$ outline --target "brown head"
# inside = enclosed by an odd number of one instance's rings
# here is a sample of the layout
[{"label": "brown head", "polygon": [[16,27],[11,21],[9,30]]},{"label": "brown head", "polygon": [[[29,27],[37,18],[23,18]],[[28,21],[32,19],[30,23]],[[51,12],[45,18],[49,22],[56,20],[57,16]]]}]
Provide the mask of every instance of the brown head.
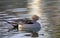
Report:
[{"label": "brown head", "polygon": [[39,16],[35,15],[33,15],[32,18],[32,20],[36,21],[39,20]]}]

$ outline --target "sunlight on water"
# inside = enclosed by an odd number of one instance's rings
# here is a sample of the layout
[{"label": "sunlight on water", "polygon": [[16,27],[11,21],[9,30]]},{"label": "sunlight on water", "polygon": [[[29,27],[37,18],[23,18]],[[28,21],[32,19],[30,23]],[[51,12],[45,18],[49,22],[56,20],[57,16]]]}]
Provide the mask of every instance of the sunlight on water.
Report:
[{"label": "sunlight on water", "polygon": [[29,13],[29,14],[34,15],[42,16],[39,14],[43,11],[40,9],[40,4],[41,0],[35,0],[30,4],[32,5],[27,7],[30,8]]}]

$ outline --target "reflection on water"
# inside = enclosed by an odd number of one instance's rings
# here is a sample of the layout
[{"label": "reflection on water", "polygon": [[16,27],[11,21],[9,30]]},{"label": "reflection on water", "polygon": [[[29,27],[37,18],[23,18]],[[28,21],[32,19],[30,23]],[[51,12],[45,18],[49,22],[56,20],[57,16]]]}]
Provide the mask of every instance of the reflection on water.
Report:
[{"label": "reflection on water", "polygon": [[[8,32],[0,32],[1,34],[1,36],[0,34],[1,38],[3,37],[4,38],[21,38],[19,37],[24,38],[50,38],[50,33],[49,35],[46,31],[45,33],[41,28],[41,31],[38,32],[39,36],[40,37],[37,37],[25,36],[27,33],[24,33],[18,32],[15,30]],[[6,29],[5,28],[5,30],[6,30]],[[29,33],[28,32],[28,34],[29,34]]]}]

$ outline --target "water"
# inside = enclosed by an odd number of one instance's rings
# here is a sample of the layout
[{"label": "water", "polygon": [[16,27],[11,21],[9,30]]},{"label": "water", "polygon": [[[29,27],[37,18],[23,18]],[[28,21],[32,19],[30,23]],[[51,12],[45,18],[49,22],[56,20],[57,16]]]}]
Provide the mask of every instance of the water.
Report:
[{"label": "water", "polygon": [[11,31],[9,32],[4,32],[0,35],[2,35],[1,38],[48,38],[49,34],[45,32],[42,30],[38,32],[39,36],[40,37],[36,37],[26,36],[24,35],[29,34],[31,33],[24,33]]}]

